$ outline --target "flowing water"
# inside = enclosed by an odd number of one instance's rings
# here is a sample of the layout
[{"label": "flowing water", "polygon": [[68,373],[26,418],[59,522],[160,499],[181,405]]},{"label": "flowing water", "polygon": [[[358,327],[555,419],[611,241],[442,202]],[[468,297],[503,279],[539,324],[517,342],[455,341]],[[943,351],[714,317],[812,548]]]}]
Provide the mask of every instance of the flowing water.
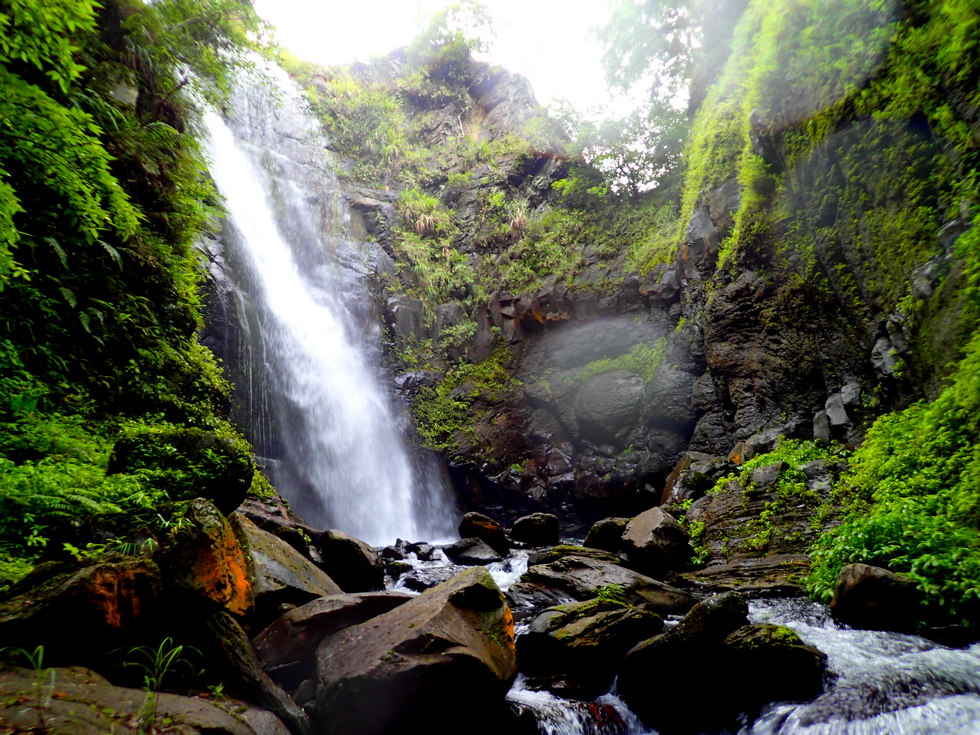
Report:
[{"label": "flowing water", "polygon": [[228,209],[212,264],[222,322],[214,348],[227,364],[237,388],[235,416],[261,456],[274,485],[312,526],[340,529],[377,545],[399,537],[417,540],[451,537],[454,517],[446,486],[432,462],[411,448],[409,424],[383,387],[378,365],[380,333],[366,285],[378,251],[351,239],[345,205],[320,132],[282,71],[271,70],[260,79],[252,79],[235,93],[225,119],[213,111],[206,116],[211,173]]}]

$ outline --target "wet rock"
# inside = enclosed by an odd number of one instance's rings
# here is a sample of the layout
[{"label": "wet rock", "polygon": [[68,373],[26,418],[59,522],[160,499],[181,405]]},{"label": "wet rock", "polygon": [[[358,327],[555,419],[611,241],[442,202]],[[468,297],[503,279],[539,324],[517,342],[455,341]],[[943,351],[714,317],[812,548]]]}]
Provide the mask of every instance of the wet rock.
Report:
[{"label": "wet rock", "polygon": [[612,517],[599,520],[591,526],[584,540],[584,546],[591,548],[604,550],[617,555],[622,547],[622,537],[629,519],[618,517]]},{"label": "wet rock", "polygon": [[315,535],[315,542],[322,560],[320,565],[330,578],[345,592],[363,592],[384,589],[384,567],[380,556],[366,543],[350,535],[338,530],[326,530]]},{"label": "wet rock", "polygon": [[557,544],[559,539],[559,526],[557,516],[549,513],[536,513],[519,518],[514,524],[510,535],[515,540],[533,546],[548,546]]},{"label": "wet rock", "polygon": [[578,697],[586,699],[594,698],[607,691],[622,656],[636,643],[662,631],[662,618],[626,600],[604,598],[564,605],[544,611],[531,622],[528,632],[517,638],[517,654],[521,671],[533,677],[546,677],[561,680],[563,689],[567,689],[566,680],[575,680]]},{"label": "wet rock", "polygon": [[[706,729],[721,723],[732,714],[729,693],[738,677],[731,677],[720,659],[727,636],[748,623],[746,599],[740,594],[729,593],[711,598],[694,606],[678,624],[664,633],[639,644],[629,651],[620,669],[618,681],[619,694],[644,722],[657,728],[675,728],[697,732],[699,727]],[[711,708],[702,705],[706,698],[710,698]],[[692,687],[690,682],[698,682],[698,687]]]},{"label": "wet rock", "polygon": [[826,442],[830,442],[833,437],[830,421],[826,410],[820,410],[814,415],[813,422],[813,436],[816,441]]},{"label": "wet rock", "polygon": [[425,325],[423,314],[423,306],[422,301],[402,294],[388,298],[387,308],[392,329],[396,336],[402,341],[413,341],[420,342],[426,338]]},{"label": "wet rock", "polygon": [[758,489],[768,488],[775,485],[782,473],[789,469],[789,465],[782,461],[756,468],[749,473],[749,482],[753,488]]},{"label": "wet rock", "polygon": [[617,554],[588,547],[569,545],[559,545],[535,551],[529,555],[528,564],[532,566],[547,564],[569,556],[583,557],[603,562],[620,563],[621,559]]},{"label": "wet rock", "polygon": [[421,592],[432,588],[449,580],[461,571],[461,567],[431,567],[416,569],[403,576],[400,581],[400,585],[415,592]]},{"label": "wet rock", "polygon": [[640,596],[649,610],[661,615],[684,613],[694,605],[695,600],[685,592],[619,565],[576,556],[569,556],[549,564],[531,566],[518,583],[511,587],[510,594],[514,595],[529,594],[536,589],[556,594],[560,601],[593,599],[601,589],[614,586],[623,588]]},{"label": "wet rock", "polygon": [[488,545],[477,538],[464,538],[456,542],[443,546],[443,550],[447,557],[455,564],[471,566],[476,565],[485,565],[502,560],[501,556]]},{"label": "wet rock", "polygon": [[161,563],[170,585],[216,603],[235,615],[243,615],[251,610],[253,603],[253,588],[247,557],[235,532],[235,526],[210,501],[200,499],[190,502],[180,514],[180,523],[175,524],[176,534],[161,556]]},{"label": "wet rock", "polygon": [[270,712],[234,699],[225,699],[219,705],[200,697],[188,697],[165,693],[156,694],[156,710],[152,722],[144,723],[140,716],[144,712],[147,696],[146,690],[115,686],[94,671],[80,667],[48,669],[44,671],[45,682],[54,682],[51,695],[47,696],[37,690],[37,671],[5,666],[0,671],[0,723],[7,732],[57,732],[75,735],[104,735],[108,733],[177,732],[188,735],[288,735],[289,731],[280,719]]},{"label": "wet rock", "polygon": [[162,585],[160,571],[155,563],[145,558],[121,557],[78,568],[73,565],[49,563],[37,569],[16,586],[16,594],[0,603],[0,640],[28,650],[40,645],[45,646],[48,661],[57,660],[89,663],[100,660],[107,648],[128,643],[136,633],[154,622]]},{"label": "wet rock", "polygon": [[461,538],[469,538],[474,537],[483,541],[500,554],[506,554],[510,547],[503,528],[497,521],[483,514],[476,512],[468,512],[462,517],[458,529],[459,534]]},{"label": "wet rock", "polygon": [[233,520],[237,537],[245,551],[251,578],[253,582],[252,588],[259,624],[263,625],[275,617],[275,613],[281,605],[301,605],[317,597],[343,593],[342,589],[327,575],[285,542],[273,535],[260,529],[243,516],[235,516]]},{"label": "wet rock", "polygon": [[254,473],[254,466],[248,449],[212,432],[190,428],[161,431],[150,431],[125,436],[116,441],[109,459],[107,474],[126,473],[147,470],[159,486],[164,488],[173,500],[189,500],[200,497],[211,499],[222,513],[231,513],[244,501]]},{"label": "wet rock", "polygon": [[848,427],[853,423],[845,408],[842,395],[839,393],[833,393],[827,400],[825,404],[825,410],[832,429],[838,427]]},{"label": "wet rock", "polygon": [[838,577],[833,598],[830,604],[832,614],[842,622],[855,628],[907,632],[914,630],[927,614],[922,604],[923,595],[912,578],[878,567],[862,564],[850,564],[842,568]]},{"label": "wet rock", "polygon": [[732,710],[754,712],[771,701],[797,701],[810,699],[821,693],[827,658],[826,654],[804,643],[792,629],[779,625],[761,624],[744,626],[727,636],[722,645],[723,655],[731,664],[731,670],[739,672],[737,690],[739,699],[733,702]]},{"label": "wet rock", "polygon": [[493,733],[505,712],[503,699],[516,673],[513,620],[502,595],[485,569],[473,568],[391,611],[323,639],[317,652],[317,721],[324,735],[379,735],[394,732],[456,732],[463,721],[477,733]]},{"label": "wet rock", "polygon": [[253,638],[252,644],[264,669],[276,683],[291,690],[313,674],[315,652],[321,640],[327,636],[391,610],[413,598],[410,594],[390,591],[332,595],[319,598],[287,612]]},{"label": "wet rock", "polygon": [[635,426],[640,416],[644,397],[644,382],[641,376],[624,370],[614,370],[591,377],[581,385],[576,396],[575,411],[581,433],[585,437],[601,443],[608,442],[619,444],[622,437]]},{"label": "wet rock", "polygon": [[648,574],[659,574],[672,569],[677,569],[687,564],[693,555],[688,533],[671,515],[658,507],[649,509],[629,521],[622,536],[622,543],[626,558],[630,566]]}]

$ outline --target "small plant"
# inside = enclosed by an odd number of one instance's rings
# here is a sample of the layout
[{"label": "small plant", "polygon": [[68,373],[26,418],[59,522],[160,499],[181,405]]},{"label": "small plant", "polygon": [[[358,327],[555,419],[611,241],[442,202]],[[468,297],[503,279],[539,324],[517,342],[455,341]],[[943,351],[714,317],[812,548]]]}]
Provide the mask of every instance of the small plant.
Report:
[{"label": "small plant", "polygon": [[197,673],[184,652],[200,654],[196,649],[175,644],[172,638],[167,637],[155,648],[144,646],[132,649],[129,653],[137,658],[133,661],[127,661],[123,665],[129,667],[135,667],[142,671],[143,687],[146,694],[144,701],[136,715],[138,732],[146,732],[151,729],[156,718],[158,692],[163,688],[164,679],[179,667],[185,667],[192,676]]},{"label": "small plant", "polygon": [[[53,669],[45,669],[43,665],[44,653],[44,645],[38,645],[32,652],[22,648],[0,648],[0,655],[9,652],[23,658],[34,671],[35,678],[33,684],[34,704],[37,721],[37,731],[42,732],[48,732],[44,716],[44,710],[49,705],[54,692],[56,674]],[[45,678],[50,678],[50,683],[45,687]]]}]

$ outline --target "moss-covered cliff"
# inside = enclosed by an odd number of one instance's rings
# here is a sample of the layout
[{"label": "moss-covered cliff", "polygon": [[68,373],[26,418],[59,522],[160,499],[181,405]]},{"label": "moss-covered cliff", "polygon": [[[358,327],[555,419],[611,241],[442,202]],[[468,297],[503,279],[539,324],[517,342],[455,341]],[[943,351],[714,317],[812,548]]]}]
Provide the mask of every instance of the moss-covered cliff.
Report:
[{"label": "moss-covered cliff", "polygon": [[[813,4],[788,1],[742,5],[728,54],[692,119],[679,192],[665,187],[632,200],[610,194],[598,173],[562,154],[561,139],[538,114],[523,82],[467,60],[464,43],[416,46],[365,67],[305,74],[342,154],[375,156],[348,167],[353,204],[394,262],[379,278],[387,300],[393,366],[414,402],[422,436],[449,456],[461,494],[474,506],[508,508],[544,507],[561,513],[570,529],[594,516],[628,512],[657,503],[691,462],[742,461],[769,448],[779,435],[859,447],[831,496],[814,497],[813,528],[833,530],[819,542],[811,591],[826,596],[839,567],[849,561],[868,561],[913,574],[932,599],[963,612],[976,603],[978,574],[976,377],[977,309],[978,61],[976,8],[967,0]],[[369,109],[384,122],[370,152],[346,129]],[[794,532],[799,552],[814,535]],[[781,505],[763,504],[770,519]]]}]

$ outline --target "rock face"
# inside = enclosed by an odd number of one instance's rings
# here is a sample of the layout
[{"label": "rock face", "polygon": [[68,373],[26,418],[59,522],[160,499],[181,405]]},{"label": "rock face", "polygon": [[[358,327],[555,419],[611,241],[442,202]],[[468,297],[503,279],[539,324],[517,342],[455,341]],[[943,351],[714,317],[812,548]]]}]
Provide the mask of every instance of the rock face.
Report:
[{"label": "rock face", "polygon": [[318,647],[316,699],[319,728],[329,735],[363,735],[396,732],[454,732],[463,721],[477,733],[493,732],[503,714],[503,697],[516,673],[513,620],[501,593],[485,569],[473,568],[387,613],[328,637]]},{"label": "rock face", "polygon": [[830,606],[834,616],[842,622],[856,628],[906,632],[914,630],[926,613],[921,604],[923,597],[914,579],[881,568],[864,564],[850,564],[841,569]]},{"label": "rock face", "polygon": [[624,530],[622,537],[622,546],[629,564],[635,568],[648,574],[654,575],[683,567],[689,561],[693,554],[687,531],[670,515],[660,508],[652,508],[629,521]]}]

